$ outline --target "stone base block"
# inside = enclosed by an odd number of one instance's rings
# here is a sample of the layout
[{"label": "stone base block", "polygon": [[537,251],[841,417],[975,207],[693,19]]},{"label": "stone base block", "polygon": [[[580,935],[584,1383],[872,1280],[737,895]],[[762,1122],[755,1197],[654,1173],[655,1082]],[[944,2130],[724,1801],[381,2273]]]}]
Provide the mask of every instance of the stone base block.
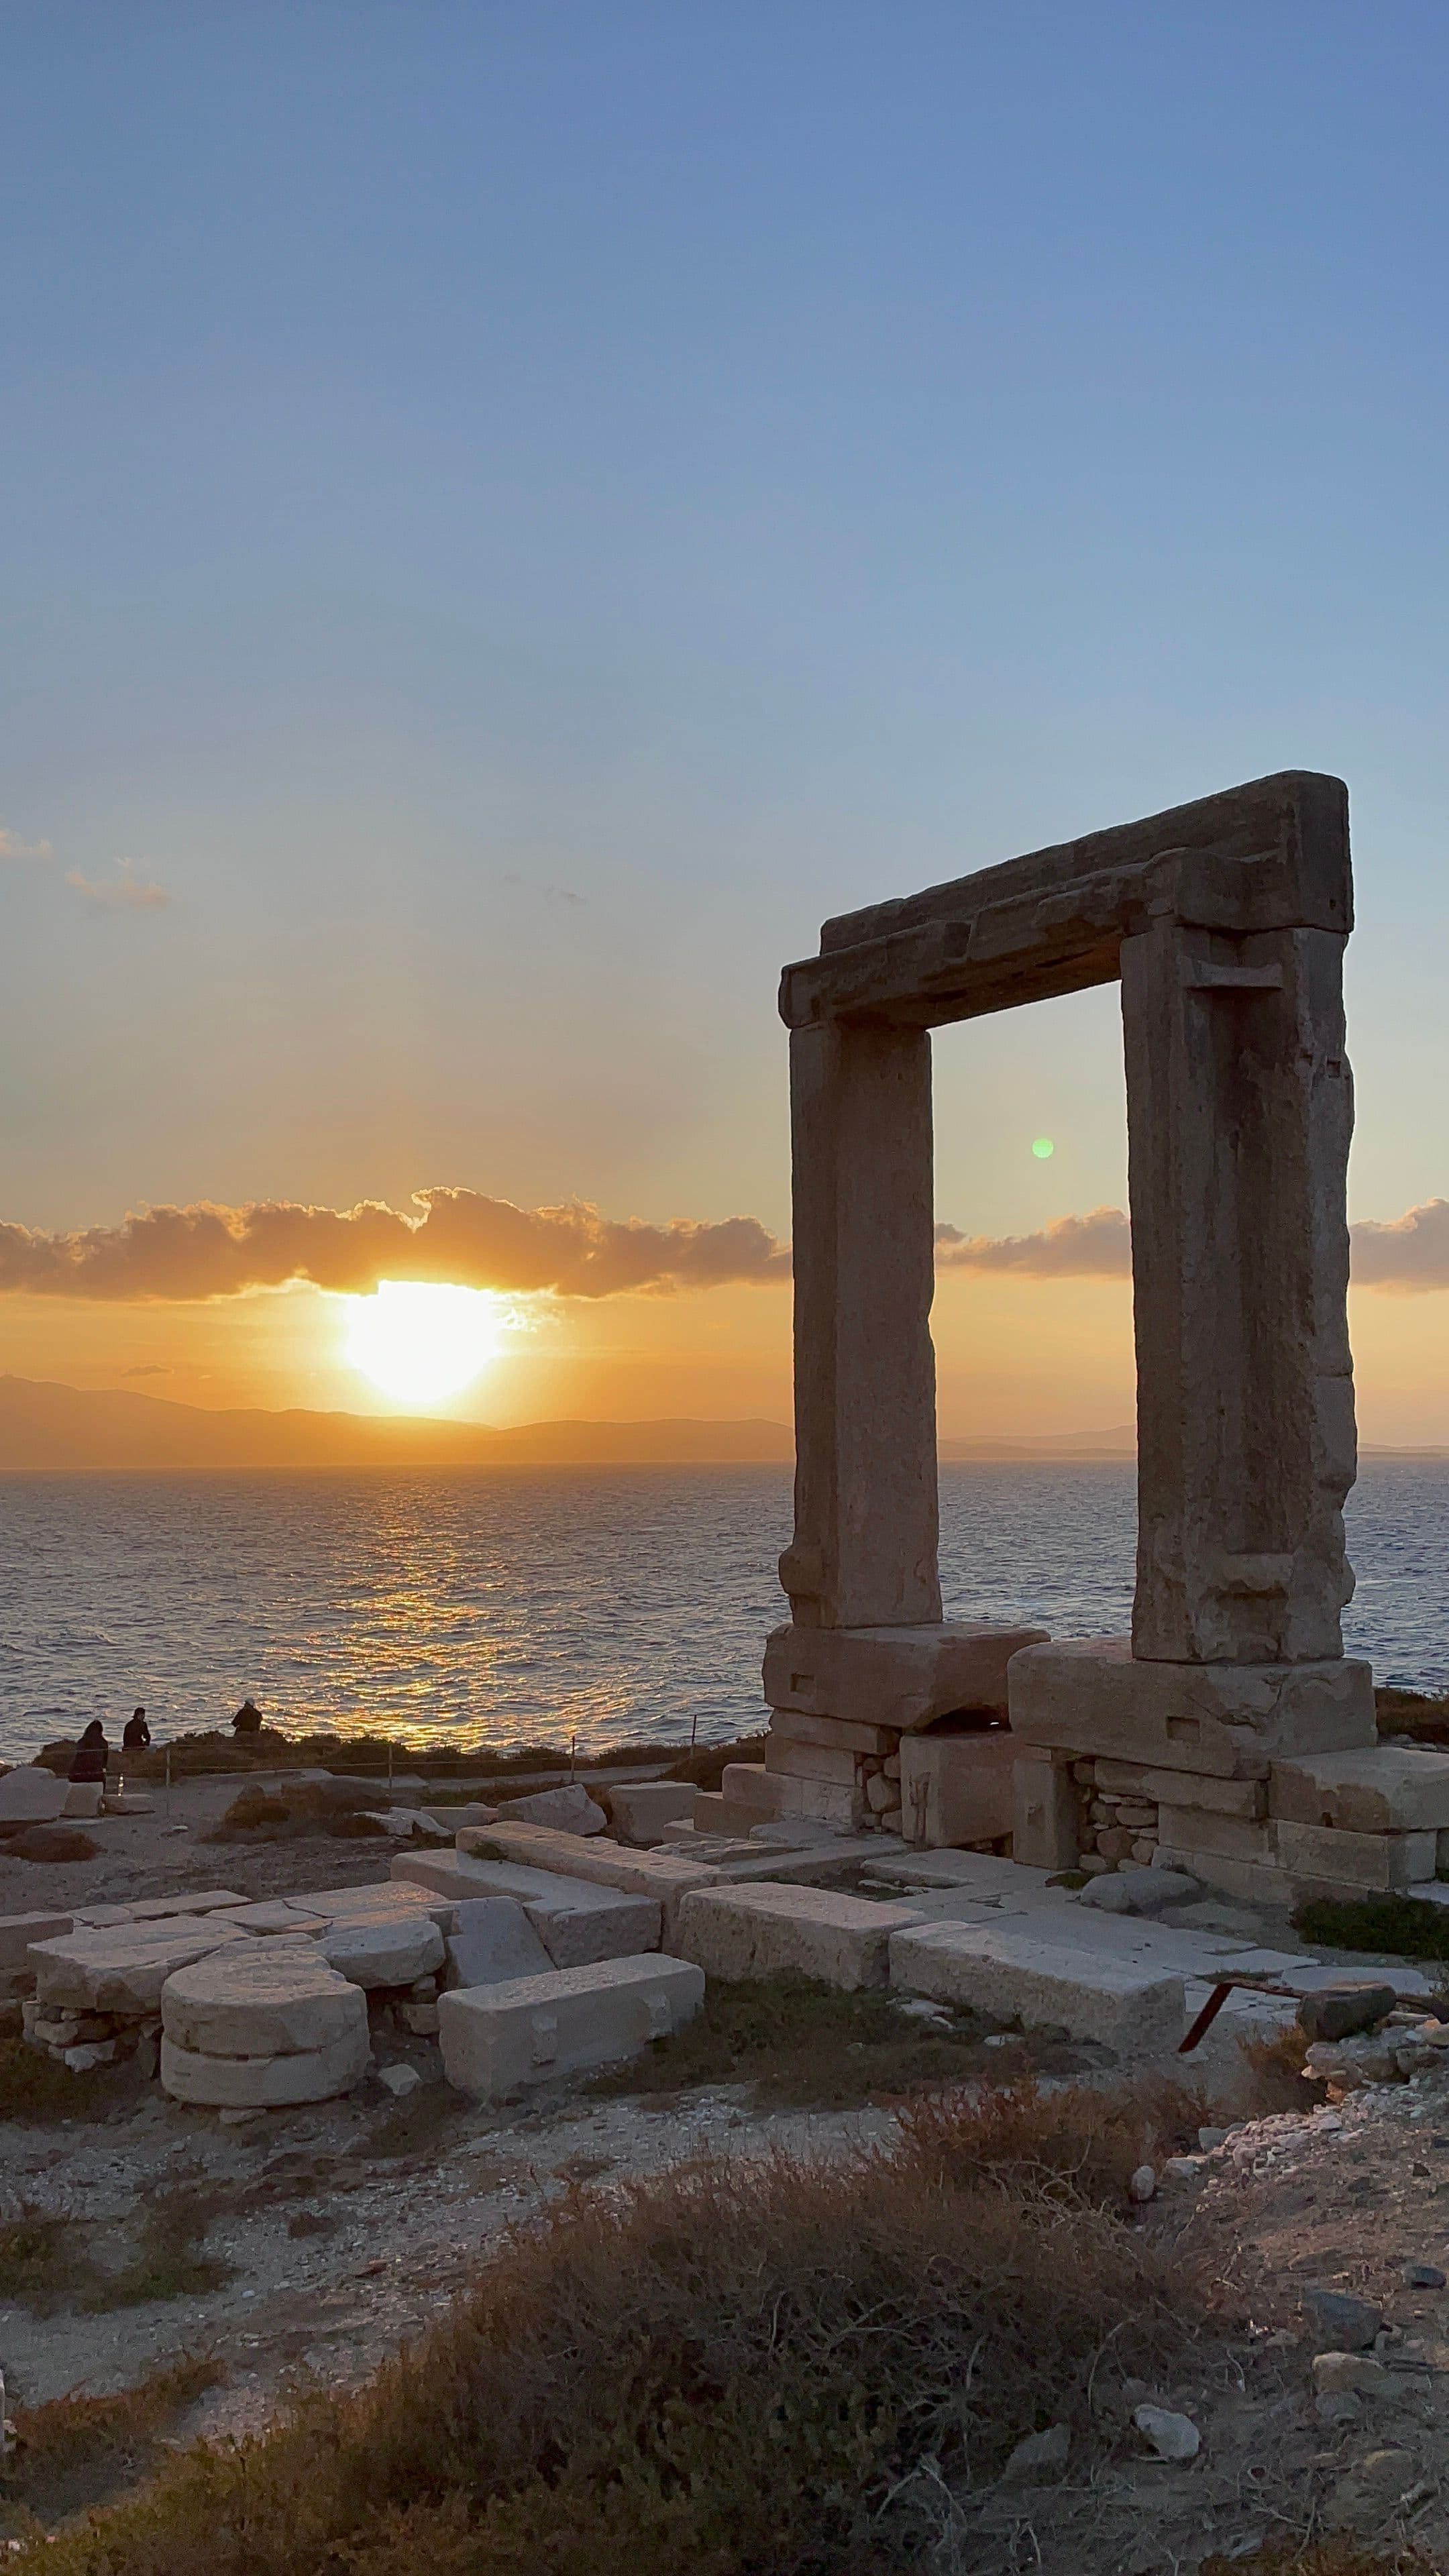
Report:
[{"label": "stone base block", "polygon": [[1264,1817],[1268,1811],[1268,1788],[1264,1781],[1231,1779],[1212,1775],[1162,1770],[1103,1757],[1092,1765],[1096,1787],[1104,1794],[1137,1797],[1149,1802],[1251,1819]]},{"label": "stone base block", "polygon": [[1015,1746],[1013,1773],[1013,1859],[1026,1867],[1053,1872],[1072,1867],[1078,1858],[1080,1834],[1079,1802],[1070,1770],[1045,1751],[1038,1756],[1025,1754],[1013,1734],[1009,1739]]},{"label": "stone base block", "polygon": [[606,1832],[608,1820],[602,1805],[592,1797],[582,1783],[575,1782],[508,1800],[499,1811],[506,1822],[523,1823],[575,1836],[592,1836]]},{"label": "stone base block", "polygon": [[32,1945],[29,1955],[36,1972],[36,1994],[39,2002],[85,2010],[140,2015],[159,2011],[163,1986],[174,1972],[227,1944],[247,1943],[247,1937],[220,1916],[203,1921],[80,1930],[55,1940]]},{"label": "stone base block", "polygon": [[1158,1809],[1158,1837],[1161,1844],[1192,1853],[1202,1851],[1274,1867],[1277,1860],[1273,1826],[1266,1820],[1227,1815],[1206,1809],[1163,1804]]},{"label": "stone base block", "polygon": [[901,1738],[901,1792],[903,1840],[913,1848],[953,1847],[995,1840],[1012,1834],[1014,1827],[1014,1741],[1005,1728],[960,1735],[914,1734]]},{"label": "stone base block", "polygon": [[805,1886],[775,1883],[694,1893],[682,1900],[674,1940],[679,1951],[711,1975],[730,1980],[762,1978],[787,1971],[811,1976],[844,1990],[881,1986],[888,1980],[888,1951],[891,1932],[921,1919],[913,1906],[875,1902]]},{"label": "stone base block", "polygon": [[1270,1777],[1270,1802],[1273,1815],[1291,1823],[1369,1835],[1449,1829],[1449,1754],[1428,1748],[1382,1745],[1371,1751],[1323,1755],[1275,1762]]},{"label": "stone base block", "polygon": [[1404,1891],[1417,1880],[1433,1877],[1436,1864],[1436,1835],[1431,1832],[1365,1834],[1284,1822],[1276,1827],[1278,1865],[1295,1881],[1311,1882],[1329,1891]]},{"label": "stone base block", "polygon": [[555,1963],[517,1900],[499,1895],[479,1896],[457,1906],[445,1947],[444,1982],[448,1988],[466,1988],[550,1973]]},{"label": "stone base block", "polygon": [[765,1769],[768,1776],[827,1784],[854,1790],[859,1759],[850,1748],[807,1744],[777,1731],[772,1724],[765,1746]]},{"label": "stone base block", "polygon": [[105,1798],[104,1783],[74,1783],[67,1786],[62,1814],[69,1819],[95,1819],[100,1815]]},{"label": "stone base block", "polygon": [[1044,1629],[978,1623],[944,1622],[901,1628],[814,1629],[790,1623],[770,1633],[763,1668],[764,1697],[770,1708],[892,1731],[917,1732],[945,1715],[982,1711],[1005,1715],[1007,1700],[1006,1667],[1014,1653],[1047,1638]]},{"label": "stone base block", "polygon": [[601,1793],[607,1800],[610,1824],[619,1841],[634,1848],[653,1848],[664,1842],[668,1825],[691,1822],[700,1791],[691,1783],[660,1781],[625,1784]]},{"label": "stone base block", "polygon": [[0,1822],[46,1822],[58,1819],[65,1811],[69,1785],[41,1765],[24,1765],[0,1775]]},{"label": "stone base block", "polygon": [[1021,1742],[1158,1767],[1240,1780],[1266,1780],[1271,1763],[1288,1757],[1371,1748],[1377,1742],[1371,1666],[1349,1658],[1294,1665],[1177,1664],[1134,1660],[1129,1639],[1055,1641],[1027,1648],[1013,1659],[1010,1680],[1010,1726]]},{"label": "stone base block", "polygon": [[210,2056],[187,2051],[162,2034],[159,2075],[164,2090],[176,2100],[227,2109],[283,2107],[332,2099],[350,2092],[369,2069],[370,2050],[364,2010],[362,2029],[322,2049],[255,2057]]},{"label": "stone base block", "polygon": [[439,2034],[446,2080],[456,2088],[480,2098],[494,2099],[520,2088],[637,2055],[654,2039],[670,2036],[691,2020],[703,1999],[705,1978],[697,1965],[656,1954],[601,1962],[592,1966],[443,1994],[439,2000]]},{"label": "stone base block", "polygon": [[473,1860],[459,1854],[451,1861],[394,1862],[394,1866],[445,1871],[462,1904],[485,1897],[506,1898],[520,1905],[556,1969],[571,1969],[657,1949],[663,1928],[659,1899],[608,1888],[543,1869]]},{"label": "stone base block", "polygon": [[0,1974],[19,1972],[33,1974],[33,1964],[28,1955],[32,1944],[63,1938],[71,1932],[73,1918],[69,1914],[36,1911],[0,1918]]},{"label": "stone base block", "polygon": [[1206,1851],[1189,1851],[1160,1842],[1153,1865],[1187,1873],[1207,1887],[1240,1902],[1287,1909],[1296,1901],[1297,1889],[1286,1871],[1281,1867]]},{"label": "stone base block", "polygon": [[858,1755],[886,1760],[898,1750],[899,1734],[894,1728],[809,1714],[793,1708],[772,1711],[770,1730],[772,1736],[821,1749],[844,1749]]},{"label": "stone base block", "polygon": [[1025,2026],[1060,2025],[1073,2038],[1098,2041],[1126,2053],[1157,2053],[1176,2048],[1187,2028],[1183,1977],[1144,1969],[1108,1951],[1079,1949],[1005,1926],[950,1924],[897,1932],[890,1943],[890,1984],[906,1991],[971,2007],[998,2019],[1019,2018]]},{"label": "stone base block", "polygon": [[[277,1940],[239,1943],[175,1971],[166,1981],[161,1997],[162,2032],[179,2050],[188,2054],[227,2059],[254,2059],[322,2050],[361,2034],[366,2048],[367,2007],[364,1993],[330,1965],[311,1942]],[[441,1941],[433,1925],[428,1926],[441,1958]]]}]

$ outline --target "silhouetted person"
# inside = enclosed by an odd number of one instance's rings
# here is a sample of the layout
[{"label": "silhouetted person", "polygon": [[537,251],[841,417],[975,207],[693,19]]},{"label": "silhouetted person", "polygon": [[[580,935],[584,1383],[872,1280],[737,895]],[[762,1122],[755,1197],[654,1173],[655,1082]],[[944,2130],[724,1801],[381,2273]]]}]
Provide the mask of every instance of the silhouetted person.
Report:
[{"label": "silhouetted person", "polygon": [[110,1750],[101,1721],[95,1720],[86,1727],[73,1756],[68,1776],[70,1783],[105,1784]]},{"label": "silhouetted person", "polygon": [[265,1724],[262,1715],[249,1695],[231,1721],[233,1732],[236,1737],[259,1734]]},{"label": "silhouetted person", "polygon": [[137,1707],[125,1725],[122,1742],[124,1751],[132,1751],[149,1748],[152,1739],[144,1707]]}]

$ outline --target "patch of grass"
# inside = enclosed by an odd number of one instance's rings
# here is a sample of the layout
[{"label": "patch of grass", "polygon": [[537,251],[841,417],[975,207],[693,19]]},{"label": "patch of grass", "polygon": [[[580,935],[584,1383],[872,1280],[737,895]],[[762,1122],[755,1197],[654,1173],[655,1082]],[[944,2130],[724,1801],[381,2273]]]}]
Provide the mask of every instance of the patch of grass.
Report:
[{"label": "patch of grass", "polygon": [[153,2301],[207,2295],[233,2277],[234,2267],[199,2251],[211,2213],[210,2205],[194,2192],[173,2192],[153,2202],[144,2215],[135,2251],[119,2269],[105,2269],[94,2261],[82,2222],[27,2211],[0,2232],[0,2301],[13,2301],[41,2317],[56,2313],[101,2314]]},{"label": "patch of grass", "polygon": [[468,2126],[474,2114],[469,2105],[444,2083],[427,2084],[386,2108],[349,2151],[350,2155],[390,2160],[439,2152]]},{"label": "patch of grass", "polygon": [[210,2295],[234,2277],[236,2267],[201,2250],[214,2205],[207,2197],[193,2192],[175,2191],[153,2201],[145,2213],[136,2252],[119,2271],[100,2275],[78,2303],[89,2313],[101,2313],[155,2301]]},{"label": "patch of grass", "polygon": [[1348,2537],[1309,2544],[1283,2541],[1245,2558],[1226,2559],[1216,2554],[1203,2563],[1199,2576],[1436,2576],[1434,2565],[1415,2550],[1392,2551],[1386,2556]]},{"label": "patch of grass", "polygon": [[21,2037],[9,2035],[0,2038],[0,2120],[29,2125],[53,2125],[65,2121],[100,2122],[124,2107],[141,2089],[133,2066],[128,2062],[74,2074],[46,2054],[27,2045]]},{"label": "patch of grass", "polygon": [[25,2516],[50,2525],[64,2516],[101,2503],[151,2474],[161,2457],[160,2438],[198,2398],[225,2379],[224,2367],[214,2361],[188,2358],[169,2365],[131,2389],[107,2396],[68,2395],[40,2406],[15,2409],[17,2441],[14,2455],[0,2467],[0,2529],[9,2507],[12,2530],[23,2529]]},{"label": "patch of grass", "polygon": [[80,2294],[94,2283],[95,2273],[84,2250],[77,2222],[24,2209],[19,2218],[0,2228],[0,2300],[28,2307],[34,2315],[46,2316],[77,2304]]},{"label": "patch of grass", "polygon": [[1356,1900],[1312,1899],[1302,1904],[1293,1915],[1294,1928],[1311,1941],[1352,1951],[1373,1952],[1413,1959],[1449,1959],[1449,1909],[1400,1895],[1375,1895]]},{"label": "patch of grass", "polygon": [[53,2576],[470,2576],[596,2576],[601,2561],[624,2556],[632,2576],[866,2576],[925,2566],[944,2482],[962,2490],[993,2479],[1015,2440],[1041,2424],[1065,2420],[1092,2446],[1091,2378],[1107,2352],[1112,2369],[1167,2383],[1212,2329],[1205,2293],[1180,2240],[1132,2225],[1123,2208],[1126,2161],[1159,2146],[1151,2100],[1023,2089],[978,2103],[937,2104],[880,2150],[834,2162],[702,2160],[661,2176],[573,2193],[512,2236],[445,2321],[356,2392],[304,2391],[287,2420],[244,2442],[196,2446],[165,2464],[151,2485],[11,2562]]},{"label": "patch of grass", "polygon": [[61,1863],[87,1860],[97,1856],[99,1847],[92,1837],[74,1826],[56,1823],[32,1825],[8,1838],[5,1846],[6,1856],[38,1863]]},{"label": "patch of grass", "polygon": [[728,1743],[699,1746],[681,1755],[670,1767],[666,1775],[669,1780],[690,1783],[705,1791],[716,1792],[721,1789],[723,1769],[727,1765],[736,1763],[755,1764],[763,1761],[767,1737],[757,1734]]},{"label": "patch of grass", "polygon": [[386,1828],[368,1809],[377,1803],[378,1791],[343,1783],[306,1782],[269,1792],[247,1787],[230,1805],[220,1820],[202,1839],[209,1843],[291,1840],[320,1835],[342,1839],[384,1835]]},{"label": "patch of grass", "polygon": [[951,2014],[949,2029],[935,2029],[902,2010],[899,1999],[886,1990],[843,1991],[802,1975],[784,1974],[764,1980],[710,1983],[700,2011],[683,2032],[652,2043],[647,2055],[595,2076],[587,2089],[598,2096],[670,2094],[705,2085],[749,2085],[759,2108],[854,2108],[882,2095],[902,2095],[924,2085],[958,2083],[992,2069],[981,2048],[988,2030],[998,2027],[967,2013]]}]

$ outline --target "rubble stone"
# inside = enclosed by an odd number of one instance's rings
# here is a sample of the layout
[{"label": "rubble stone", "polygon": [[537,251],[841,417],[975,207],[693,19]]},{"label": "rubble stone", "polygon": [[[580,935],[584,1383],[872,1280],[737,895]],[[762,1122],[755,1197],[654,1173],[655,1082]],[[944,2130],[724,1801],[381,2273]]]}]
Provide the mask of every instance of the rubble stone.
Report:
[{"label": "rubble stone", "polygon": [[581,1783],[572,1783],[506,1801],[498,1812],[509,1823],[525,1824],[577,1836],[592,1836],[606,1831],[608,1820],[603,1809]]},{"label": "rubble stone", "polygon": [[458,1905],[446,1943],[445,1983],[451,1988],[491,1984],[549,1972],[555,1964],[519,1901],[511,1896],[479,1896]]}]

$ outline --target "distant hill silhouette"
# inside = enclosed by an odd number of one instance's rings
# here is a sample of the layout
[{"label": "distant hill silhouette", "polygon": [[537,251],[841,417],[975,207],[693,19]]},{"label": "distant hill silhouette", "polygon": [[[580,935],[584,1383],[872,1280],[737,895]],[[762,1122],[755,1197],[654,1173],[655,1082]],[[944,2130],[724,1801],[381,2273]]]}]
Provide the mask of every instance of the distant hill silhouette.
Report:
[{"label": "distant hill silhouette", "polygon": [[793,1433],[784,1425],[764,1420],[555,1421],[506,1428],[449,1420],[264,1409],[212,1410],[125,1391],[91,1390],[3,1375],[0,1379],[0,1472],[56,1470],[355,1468],[391,1465],[457,1465],[579,1463],[788,1463],[793,1456]]}]

